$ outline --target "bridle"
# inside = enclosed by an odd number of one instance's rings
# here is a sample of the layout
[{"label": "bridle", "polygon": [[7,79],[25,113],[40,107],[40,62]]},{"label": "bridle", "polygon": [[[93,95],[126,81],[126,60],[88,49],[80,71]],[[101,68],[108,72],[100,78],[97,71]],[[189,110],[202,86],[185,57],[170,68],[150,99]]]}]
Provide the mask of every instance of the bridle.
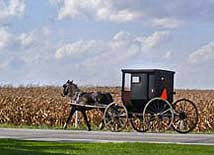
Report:
[{"label": "bridle", "polygon": [[[78,86],[72,83],[67,83],[63,85],[64,91],[63,89],[63,93],[62,95],[61,93],[62,97],[68,96],[72,99],[71,100],[75,102],[75,103],[78,102],[79,98],[82,93],[78,87],[76,87]],[[67,92],[65,96],[65,93],[64,95],[65,89],[67,89],[66,92]]]}]

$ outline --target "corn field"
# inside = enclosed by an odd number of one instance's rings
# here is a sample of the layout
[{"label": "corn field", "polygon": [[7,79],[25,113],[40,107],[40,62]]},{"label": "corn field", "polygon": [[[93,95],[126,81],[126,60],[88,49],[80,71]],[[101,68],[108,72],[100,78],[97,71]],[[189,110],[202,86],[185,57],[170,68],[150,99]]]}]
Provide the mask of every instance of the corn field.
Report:
[{"label": "corn field", "polygon": [[[69,113],[69,104],[68,106],[69,99],[61,96],[62,89],[59,87],[20,87],[16,88],[12,87],[0,87],[0,124],[11,124],[19,126],[22,125],[39,126],[58,127],[62,127]],[[195,129],[197,132],[214,131],[214,90],[176,90],[176,94],[174,100],[182,98],[186,98],[192,100],[196,105],[198,109],[199,115],[199,122],[197,128]],[[121,96],[119,87],[91,87],[87,88],[85,87],[81,90],[88,92],[100,91],[101,92],[107,92],[111,93],[113,97],[115,102],[121,103]],[[101,121],[102,117],[102,113],[97,109],[87,112],[88,118],[93,127],[98,127]],[[80,125],[84,125],[83,117],[79,117],[78,121]],[[70,124],[74,124],[74,119],[73,117]]]}]

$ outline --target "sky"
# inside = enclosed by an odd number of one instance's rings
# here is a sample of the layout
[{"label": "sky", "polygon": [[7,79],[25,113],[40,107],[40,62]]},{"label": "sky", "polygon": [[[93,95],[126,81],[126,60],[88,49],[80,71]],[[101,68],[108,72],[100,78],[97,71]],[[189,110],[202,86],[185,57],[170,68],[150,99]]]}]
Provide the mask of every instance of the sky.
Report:
[{"label": "sky", "polygon": [[61,85],[69,79],[80,85],[121,86],[121,68],[127,68],[158,69],[165,69],[175,71],[175,88],[202,89],[214,89],[214,44],[214,0],[166,0],[162,1],[150,0],[63,0],[0,0],[0,85],[13,85],[15,86],[33,84],[38,85]]}]

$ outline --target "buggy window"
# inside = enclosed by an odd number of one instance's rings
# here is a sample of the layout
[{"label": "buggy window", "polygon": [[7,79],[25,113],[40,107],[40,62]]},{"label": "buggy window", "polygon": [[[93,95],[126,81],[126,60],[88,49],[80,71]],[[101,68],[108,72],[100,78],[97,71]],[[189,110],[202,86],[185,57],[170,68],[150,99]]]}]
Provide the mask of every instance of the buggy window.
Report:
[{"label": "buggy window", "polygon": [[140,76],[132,76],[132,83],[140,83]]},{"label": "buggy window", "polygon": [[125,90],[126,91],[130,91],[131,89],[131,75],[129,74],[125,74],[125,88],[124,86]]}]

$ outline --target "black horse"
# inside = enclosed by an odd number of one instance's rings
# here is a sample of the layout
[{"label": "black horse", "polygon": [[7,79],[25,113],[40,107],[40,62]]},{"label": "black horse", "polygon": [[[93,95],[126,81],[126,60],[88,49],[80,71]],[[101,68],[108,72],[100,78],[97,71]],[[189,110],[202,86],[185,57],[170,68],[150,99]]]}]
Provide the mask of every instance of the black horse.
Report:
[{"label": "black horse", "polygon": [[[62,96],[64,97],[66,96],[70,97],[72,103],[80,104],[85,105],[90,105],[103,104],[107,105],[113,102],[113,99],[110,93],[105,93],[95,92],[91,93],[83,92],[79,89],[77,85],[71,81],[68,80],[63,86],[63,92]],[[66,129],[69,122],[72,116],[76,110],[81,112],[83,114],[84,120],[85,121],[89,132],[91,129],[91,127],[88,121],[86,113],[86,110],[90,110],[89,109],[83,106],[71,106],[71,109],[68,117],[67,120],[64,125],[64,129]],[[105,127],[104,126],[104,122],[102,120],[102,124],[101,128]],[[104,110],[101,109],[101,110],[104,114]]]}]

